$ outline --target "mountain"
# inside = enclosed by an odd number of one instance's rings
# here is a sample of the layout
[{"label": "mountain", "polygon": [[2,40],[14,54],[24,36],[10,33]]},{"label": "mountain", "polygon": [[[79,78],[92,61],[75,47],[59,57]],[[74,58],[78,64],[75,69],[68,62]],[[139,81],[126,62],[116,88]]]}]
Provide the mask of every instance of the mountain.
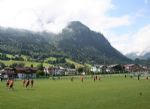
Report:
[{"label": "mountain", "polygon": [[99,63],[104,63],[104,61],[107,63],[118,63],[127,62],[131,61],[121,54],[121,53],[111,46],[107,39],[100,33],[98,33],[89,29],[88,27],[84,25],[80,22],[76,21],[73,22],[69,23],[67,27],[64,29],[63,29],[62,33],[59,34],[58,37],[61,37],[62,40],[59,41],[58,47],[63,51],[73,58],[75,60],[77,60],[82,61],[82,60],[87,62],[88,61],[92,62],[93,60]]},{"label": "mountain", "polygon": [[7,53],[18,54],[23,54],[28,55],[35,58],[39,58],[40,56],[40,59],[45,58],[49,56],[58,57],[67,57],[79,62],[96,63],[103,63],[105,62],[109,64],[110,63],[124,63],[131,62],[131,60],[127,58],[114,48],[111,45],[108,41],[104,36],[104,35],[91,30],[80,22],[78,21],[73,21],[68,24],[68,26],[63,29],[61,33],[57,34],[45,32],[33,32],[25,30],[21,30],[9,28],[0,28],[0,48],[1,52]]},{"label": "mountain", "polygon": [[33,56],[35,58],[39,56],[40,55],[46,55],[46,57],[48,52],[54,53],[53,52],[53,51],[55,48],[52,44],[52,39],[54,35],[55,34],[44,32],[34,32],[26,30],[21,30],[9,28],[2,28],[1,26],[0,31],[0,51],[4,53],[19,54],[23,54]]},{"label": "mountain", "polygon": [[136,54],[138,53],[130,53],[126,54],[127,57],[133,60],[137,59],[138,58],[139,59],[146,60],[150,59],[150,52],[145,52],[147,53],[143,53],[139,55]]},{"label": "mountain", "polygon": [[148,52],[146,53],[142,56],[142,59],[150,59],[150,52]]},{"label": "mountain", "polygon": [[125,55],[127,56],[125,57],[128,57],[129,59],[136,60],[134,59],[141,57],[136,54],[138,53],[129,53]]}]

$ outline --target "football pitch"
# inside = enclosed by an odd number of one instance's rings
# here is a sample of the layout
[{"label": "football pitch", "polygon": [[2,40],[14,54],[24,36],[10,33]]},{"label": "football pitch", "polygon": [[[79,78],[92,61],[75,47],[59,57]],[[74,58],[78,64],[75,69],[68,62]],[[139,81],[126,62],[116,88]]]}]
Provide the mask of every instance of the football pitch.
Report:
[{"label": "football pitch", "polygon": [[92,78],[84,79],[84,82],[82,83],[78,76],[72,83],[69,78],[57,80],[45,79],[41,79],[35,80],[34,88],[30,88],[26,89],[22,86],[22,81],[20,80],[16,80],[14,84],[14,90],[10,90],[5,86],[6,82],[4,81],[0,83],[0,109],[150,109],[150,80],[143,79],[139,80],[136,79],[138,78],[132,78],[128,77],[126,78],[123,76],[117,76],[111,77],[107,76],[109,77],[104,77],[100,80],[96,80],[95,83]]}]

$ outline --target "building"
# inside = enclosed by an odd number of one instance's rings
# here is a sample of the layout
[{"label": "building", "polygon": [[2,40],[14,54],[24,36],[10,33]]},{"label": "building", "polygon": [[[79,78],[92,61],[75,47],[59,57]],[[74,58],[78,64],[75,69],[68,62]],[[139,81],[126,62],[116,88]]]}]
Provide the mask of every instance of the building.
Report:
[{"label": "building", "polygon": [[44,68],[45,75],[46,74],[55,76],[54,75],[56,76],[57,75],[65,75],[66,69],[62,67],[46,67],[48,68]]},{"label": "building", "polygon": [[141,66],[143,65],[135,64],[126,64],[125,66],[124,64],[125,70],[125,71],[130,72],[146,72],[147,71],[147,67]]},{"label": "building", "polygon": [[101,73],[106,72],[107,66],[105,65],[96,65],[92,67],[91,70],[92,72],[97,73]]},{"label": "building", "polygon": [[18,68],[6,68],[2,70],[4,71],[1,72],[4,78],[18,78],[22,79],[27,78],[36,78],[36,73],[38,69],[37,68],[25,67],[21,67],[23,68],[16,67]]},{"label": "building", "polygon": [[38,70],[38,68],[28,67],[25,67],[21,68],[15,68],[14,70],[18,77],[18,78],[22,79],[27,78],[36,78],[36,73]]},{"label": "building", "polygon": [[65,75],[75,75],[76,73],[76,69],[73,69],[67,68],[65,72]]},{"label": "building", "polygon": [[124,65],[120,64],[115,64],[107,66],[106,71],[106,72],[111,73],[118,73],[126,71],[125,70],[125,69]]}]

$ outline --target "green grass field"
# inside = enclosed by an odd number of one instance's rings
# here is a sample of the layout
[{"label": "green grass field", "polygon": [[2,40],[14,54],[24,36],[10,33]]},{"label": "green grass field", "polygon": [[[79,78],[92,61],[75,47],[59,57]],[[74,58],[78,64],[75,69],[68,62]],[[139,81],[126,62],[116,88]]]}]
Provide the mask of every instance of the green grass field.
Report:
[{"label": "green grass field", "polygon": [[[121,77],[115,76],[117,77],[103,77],[102,80],[94,82],[93,79],[86,79],[83,83],[78,79],[74,79],[73,83],[72,81],[71,83],[70,79],[57,80],[45,79],[35,80],[34,88],[32,88],[26,89],[22,87],[22,81],[19,80],[15,81],[14,90],[8,90],[5,86],[5,81],[3,81],[0,85],[0,109],[150,109],[150,80],[147,80],[143,79],[139,81],[135,78],[134,79]],[[139,94],[142,93],[141,95]]]}]

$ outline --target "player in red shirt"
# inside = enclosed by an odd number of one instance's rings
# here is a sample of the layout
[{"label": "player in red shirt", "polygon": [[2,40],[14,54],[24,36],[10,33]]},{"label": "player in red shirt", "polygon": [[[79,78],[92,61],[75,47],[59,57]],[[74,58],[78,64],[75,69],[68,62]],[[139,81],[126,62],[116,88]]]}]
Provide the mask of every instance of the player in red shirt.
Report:
[{"label": "player in red shirt", "polygon": [[10,80],[9,85],[9,89],[13,89],[13,87],[14,81],[12,80]]},{"label": "player in red shirt", "polygon": [[84,78],[82,75],[80,78],[83,83]]},{"label": "player in red shirt", "polygon": [[6,85],[8,88],[10,80],[8,79],[6,82]]}]

